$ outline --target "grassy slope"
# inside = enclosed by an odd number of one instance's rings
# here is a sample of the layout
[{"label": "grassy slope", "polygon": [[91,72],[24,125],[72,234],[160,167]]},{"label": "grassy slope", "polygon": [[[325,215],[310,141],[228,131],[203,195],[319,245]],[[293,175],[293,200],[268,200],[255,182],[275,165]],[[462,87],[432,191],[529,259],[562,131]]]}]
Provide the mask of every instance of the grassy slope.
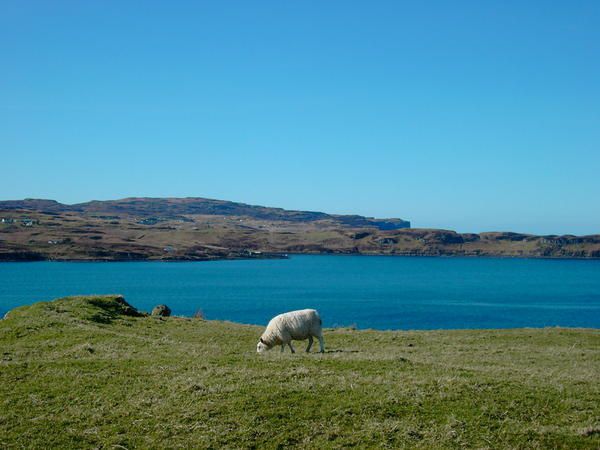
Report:
[{"label": "grassy slope", "polygon": [[265,447],[290,446],[335,447],[356,445],[385,447],[574,448],[598,448],[600,444],[600,330],[563,329],[472,331],[394,332],[335,330],[326,331],[327,354],[281,354],[277,351],[258,356],[254,350],[261,328],[221,322],[178,318],[126,317],[113,297],[74,297],[15,309],[0,325],[0,447],[177,447]]}]

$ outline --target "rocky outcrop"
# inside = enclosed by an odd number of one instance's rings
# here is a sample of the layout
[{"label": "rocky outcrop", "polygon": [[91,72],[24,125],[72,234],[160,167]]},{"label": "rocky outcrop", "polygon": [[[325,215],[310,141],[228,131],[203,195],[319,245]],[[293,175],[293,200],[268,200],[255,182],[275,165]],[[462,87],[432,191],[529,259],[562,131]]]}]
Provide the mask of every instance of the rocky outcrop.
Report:
[{"label": "rocky outcrop", "polygon": [[153,308],[151,314],[152,316],[169,317],[171,314],[171,310],[168,306],[163,304],[159,304]]}]

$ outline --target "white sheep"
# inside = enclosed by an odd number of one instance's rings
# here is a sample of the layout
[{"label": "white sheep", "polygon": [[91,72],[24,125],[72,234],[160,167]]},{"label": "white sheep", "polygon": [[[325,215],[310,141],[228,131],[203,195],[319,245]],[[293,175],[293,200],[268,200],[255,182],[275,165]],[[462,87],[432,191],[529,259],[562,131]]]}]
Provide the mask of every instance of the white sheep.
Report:
[{"label": "white sheep", "polygon": [[290,341],[308,339],[309,342],[305,352],[309,352],[313,343],[313,336],[319,340],[320,348],[320,352],[324,354],[324,342],[322,334],[322,322],[318,312],[313,309],[306,309],[304,310],[292,311],[278,315],[270,320],[257,345],[257,352],[261,353],[270,349],[277,345],[281,345],[281,352],[283,352],[287,344],[293,354],[295,351]]}]

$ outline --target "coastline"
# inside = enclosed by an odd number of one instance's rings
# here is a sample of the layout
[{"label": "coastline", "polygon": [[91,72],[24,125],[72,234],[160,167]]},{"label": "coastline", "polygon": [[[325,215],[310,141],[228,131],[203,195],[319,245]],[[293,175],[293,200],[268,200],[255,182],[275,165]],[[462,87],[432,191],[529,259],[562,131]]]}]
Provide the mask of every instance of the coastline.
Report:
[{"label": "coastline", "polygon": [[242,259],[279,258],[286,254],[311,254],[450,257],[480,257],[600,259],[600,234],[579,236],[571,235],[538,235],[505,231],[462,233],[444,229],[411,228],[409,222],[401,219],[376,219],[359,216],[342,216],[283,210],[202,199],[146,199],[95,202],[81,205],[65,205],[50,201],[35,200],[0,202],[0,261],[26,261],[49,260],[72,261],[198,261]]},{"label": "coastline", "polygon": [[45,257],[35,258],[6,258],[0,259],[0,265],[4,263],[67,262],[95,263],[100,262],[111,263],[115,262],[124,263],[154,262],[159,263],[210,262],[214,261],[261,260],[288,259],[294,256],[328,256],[351,257],[379,257],[402,258],[448,258],[481,259],[558,260],[599,261],[600,256],[549,256],[527,255],[483,254],[458,254],[450,253],[446,254],[408,253],[363,253],[333,252],[290,252],[283,254],[272,254],[256,257],[241,256],[237,257],[218,257],[160,258],[115,258],[111,259],[103,258],[61,258]]}]

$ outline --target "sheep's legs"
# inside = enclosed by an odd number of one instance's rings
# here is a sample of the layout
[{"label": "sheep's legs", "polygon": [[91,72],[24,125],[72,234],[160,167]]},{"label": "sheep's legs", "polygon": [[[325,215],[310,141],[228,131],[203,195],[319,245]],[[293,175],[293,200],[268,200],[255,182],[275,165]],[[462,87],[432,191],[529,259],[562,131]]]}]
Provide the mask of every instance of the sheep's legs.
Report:
[{"label": "sheep's legs", "polygon": [[325,352],[324,345],[324,340],[322,335],[318,336],[318,337],[320,348],[320,352],[323,353]]},{"label": "sheep's legs", "polygon": [[[295,353],[295,349],[293,347],[291,342],[290,342],[286,345],[288,345],[292,353]],[[281,347],[281,353],[283,353],[285,348],[285,345],[287,344],[282,344]]]},{"label": "sheep's legs", "polygon": [[306,347],[306,352],[309,353],[311,348],[313,344],[313,337],[311,336],[309,336],[308,339],[309,342],[307,348]]}]

